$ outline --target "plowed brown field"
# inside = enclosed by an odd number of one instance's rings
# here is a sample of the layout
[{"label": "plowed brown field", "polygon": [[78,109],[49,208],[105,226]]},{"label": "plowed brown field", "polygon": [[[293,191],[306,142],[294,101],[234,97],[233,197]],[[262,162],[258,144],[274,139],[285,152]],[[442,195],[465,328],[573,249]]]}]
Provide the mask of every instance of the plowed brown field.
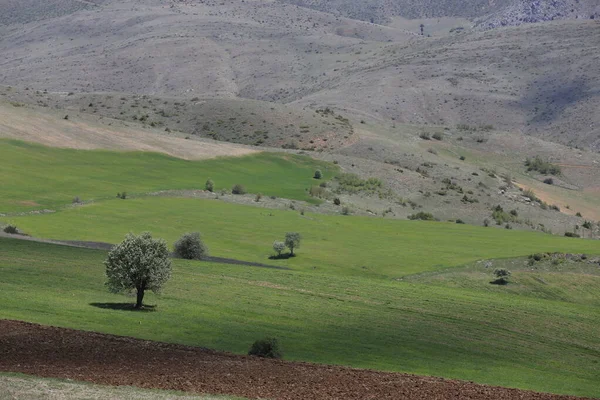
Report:
[{"label": "plowed brown field", "polygon": [[18,372],[46,377],[64,378],[110,385],[123,385],[204,393],[236,395],[251,398],[298,400],[317,399],[468,399],[474,400],[507,399],[537,400],[576,399],[574,397],[545,394],[444,379],[313,364],[272,360],[222,353],[205,349],[38,325],[0,319],[0,371]]}]

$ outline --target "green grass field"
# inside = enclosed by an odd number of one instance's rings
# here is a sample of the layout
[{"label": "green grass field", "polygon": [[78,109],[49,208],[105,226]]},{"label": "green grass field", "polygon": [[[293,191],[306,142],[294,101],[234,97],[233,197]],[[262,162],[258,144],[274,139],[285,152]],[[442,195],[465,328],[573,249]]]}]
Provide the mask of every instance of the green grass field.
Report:
[{"label": "green grass field", "polygon": [[[112,200],[69,209],[53,214],[23,216],[5,219],[35,237],[119,243],[129,231],[139,233],[146,230],[173,243],[183,232],[200,231],[204,236],[212,255],[287,266],[293,268],[320,272],[324,271],[344,275],[397,277],[429,270],[436,270],[459,265],[482,258],[503,258],[521,256],[543,251],[556,251],[599,254],[600,242],[573,239],[523,231],[511,231],[449,223],[410,221],[363,217],[333,216],[307,213],[303,215],[296,211],[273,210],[227,203],[216,200],[150,197],[128,200]],[[271,261],[267,258],[273,253],[271,246],[274,240],[281,240],[287,231],[298,231],[305,237],[295,259]]]},{"label": "green grass field", "polygon": [[307,157],[277,153],[263,153],[243,157],[193,161],[187,161],[160,154],[139,152],[127,153],[49,148],[40,145],[11,140],[0,140],[0,186],[2,190],[0,201],[0,212],[6,213],[39,209],[57,209],[69,204],[77,196],[85,201],[115,198],[117,193],[124,192],[133,195],[168,189],[203,189],[207,179],[211,178],[215,183],[215,191],[223,189],[230,190],[233,185],[239,183],[245,185],[249,192],[314,202],[305,190],[317,182],[312,177],[316,169],[322,169],[325,179],[330,179],[338,170],[336,166]]},{"label": "green grass field", "polygon": [[[147,304],[157,304],[157,311],[140,313],[99,308],[90,304],[126,301],[124,296],[109,294],[103,285],[103,252],[0,238],[0,317],[192,345],[245,353],[253,340],[268,335],[280,337],[287,360],[302,360],[465,379],[483,383],[578,395],[600,396],[600,342],[597,330],[600,320],[597,305],[540,298],[532,291],[526,296],[496,288],[488,291],[488,282],[472,282],[466,287],[454,288],[423,280],[416,282],[320,273],[316,271],[288,271],[175,260],[173,277],[160,298],[148,294]],[[596,291],[600,289],[600,279],[592,279]]]}]

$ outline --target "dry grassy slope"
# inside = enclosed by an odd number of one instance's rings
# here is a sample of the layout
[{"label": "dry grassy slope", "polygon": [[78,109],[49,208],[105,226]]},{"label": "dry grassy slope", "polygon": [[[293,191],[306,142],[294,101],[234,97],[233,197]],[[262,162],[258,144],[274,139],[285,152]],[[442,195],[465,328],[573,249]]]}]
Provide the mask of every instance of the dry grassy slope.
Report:
[{"label": "dry grassy slope", "polygon": [[49,146],[82,149],[106,149],[132,151],[147,151],[160,152],[184,159],[203,159],[221,156],[229,156],[249,154],[254,152],[253,148],[210,140],[187,140],[175,133],[168,135],[152,129],[148,129],[136,124],[126,124],[120,121],[103,119],[93,116],[71,112],[68,120],[63,119],[65,115],[64,111],[40,109],[30,106],[17,106],[0,100],[0,138],[8,138],[40,143]]},{"label": "dry grassy slope", "polygon": [[164,133],[175,131],[185,132],[189,136],[257,146],[299,148],[310,150],[331,149],[342,147],[357,140],[352,126],[343,115],[322,112],[279,104],[246,99],[220,99],[195,97],[191,99],[186,99],[117,93],[95,93],[81,94],[55,93],[31,90],[18,90],[14,88],[0,86],[0,98],[15,104],[34,104],[40,107],[64,110],[62,114],[82,113],[111,118],[160,130]]}]

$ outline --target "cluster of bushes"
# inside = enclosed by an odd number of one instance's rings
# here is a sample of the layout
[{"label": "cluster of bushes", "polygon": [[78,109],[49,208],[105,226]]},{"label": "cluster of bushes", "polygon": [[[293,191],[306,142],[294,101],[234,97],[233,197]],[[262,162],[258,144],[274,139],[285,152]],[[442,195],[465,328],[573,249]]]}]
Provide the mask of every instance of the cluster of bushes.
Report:
[{"label": "cluster of bushes", "polygon": [[430,221],[434,221],[436,220],[432,214],[430,213],[422,212],[422,211],[417,213],[409,215],[407,218],[410,220],[419,220]]},{"label": "cluster of bushes", "polygon": [[339,175],[335,178],[339,183],[338,190],[342,192],[355,193],[363,191],[370,192],[374,192],[379,189],[383,186],[381,180],[374,178],[369,178],[365,180],[361,179],[358,175],[350,173],[344,173]]},{"label": "cluster of bushes", "polygon": [[512,210],[509,212],[505,212],[501,205],[497,205],[497,206],[493,208],[492,217],[495,221],[498,226],[504,223],[514,222],[518,222],[518,210]]},{"label": "cluster of bushes", "polygon": [[19,234],[19,232],[18,228],[14,225],[9,224],[3,228],[3,232],[7,233],[8,234]]},{"label": "cluster of bushes", "polygon": [[534,159],[527,158],[525,162],[525,166],[527,167],[527,171],[536,171],[542,174],[547,175],[561,175],[561,170],[560,166],[551,163],[547,161],[542,160],[538,155]]}]

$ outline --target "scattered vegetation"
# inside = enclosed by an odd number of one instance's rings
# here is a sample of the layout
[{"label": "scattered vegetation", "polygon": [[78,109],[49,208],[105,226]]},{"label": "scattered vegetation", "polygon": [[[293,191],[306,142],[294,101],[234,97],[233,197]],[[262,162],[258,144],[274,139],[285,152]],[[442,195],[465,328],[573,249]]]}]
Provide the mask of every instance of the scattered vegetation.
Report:
[{"label": "scattered vegetation", "polygon": [[353,193],[357,193],[362,191],[367,192],[373,193],[379,190],[383,186],[381,180],[374,178],[369,178],[365,180],[361,179],[358,175],[350,173],[344,173],[337,176],[336,179],[338,183],[338,191],[342,192]]}]

